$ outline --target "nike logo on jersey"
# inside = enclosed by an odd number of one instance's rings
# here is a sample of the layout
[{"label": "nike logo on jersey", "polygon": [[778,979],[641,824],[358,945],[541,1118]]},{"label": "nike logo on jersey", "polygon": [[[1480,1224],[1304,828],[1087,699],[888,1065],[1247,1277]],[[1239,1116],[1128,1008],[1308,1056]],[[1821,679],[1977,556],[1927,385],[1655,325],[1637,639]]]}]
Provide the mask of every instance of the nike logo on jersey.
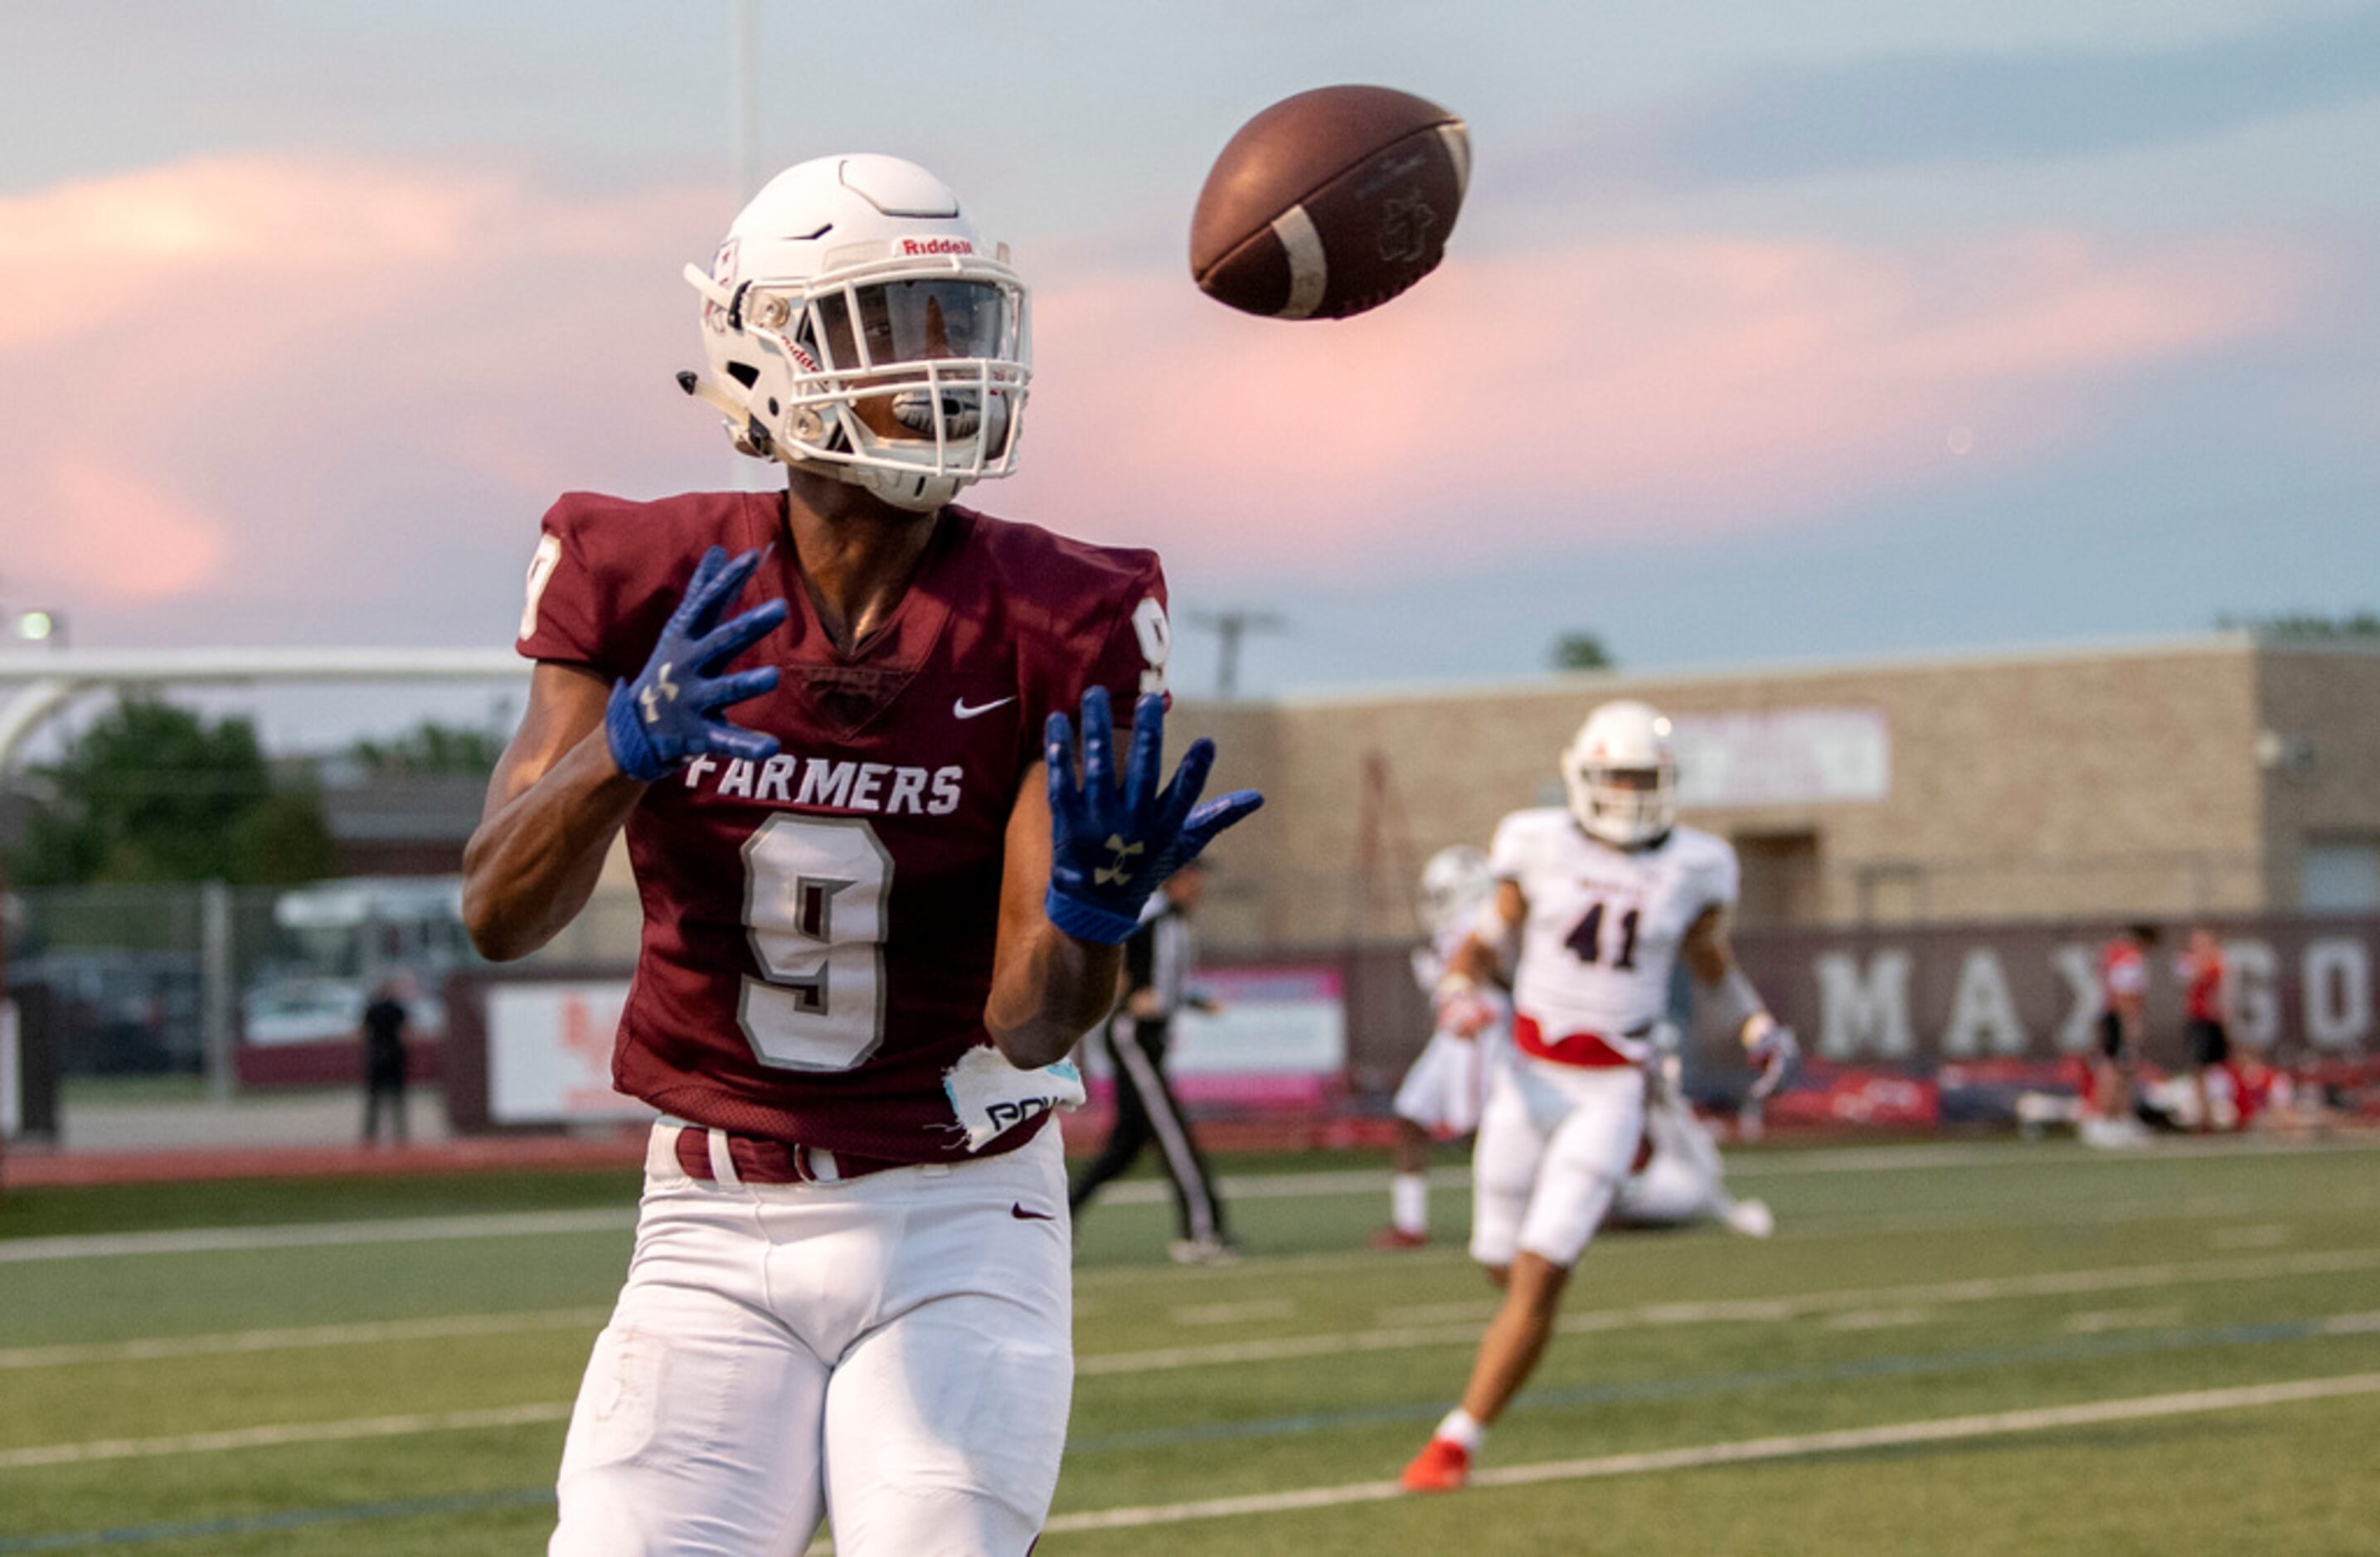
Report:
[{"label": "nike logo on jersey", "polygon": [[980,705],[970,706],[963,696],[953,700],[953,717],[962,720],[970,719],[1016,701],[1013,695]]},{"label": "nike logo on jersey", "polygon": [[1028,1211],[1018,1202],[1012,1205],[1012,1214],[1014,1219],[1029,1221],[1052,1221],[1056,1219],[1054,1213]]}]

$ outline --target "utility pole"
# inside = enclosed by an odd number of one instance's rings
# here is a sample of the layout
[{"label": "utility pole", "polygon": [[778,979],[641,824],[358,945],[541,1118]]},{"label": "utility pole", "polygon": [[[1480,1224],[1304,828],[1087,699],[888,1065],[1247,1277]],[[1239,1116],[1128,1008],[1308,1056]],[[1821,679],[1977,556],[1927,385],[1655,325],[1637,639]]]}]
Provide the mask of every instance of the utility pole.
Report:
[{"label": "utility pole", "polygon": [[[757,193],[760,183],[759,139],[759,42],[758,0],[730,0],[731,101],[733,149],[733,211],[738,212]],[[781,474],[774,460],[759,461],[731,452],[730,486],[747,492],[771,489],[771,479]]]},{"label": "utility pole", "polygon": [[1250,633],[1281,633],[1287,631],[1287,620],[1277,612],[1242,608],[1212,611],[1197,610],[1186,614],[1189,626],[1216,632],[1220,642],[1216,697],[1227,703],[1236,696],[1241,649],[1245,637]]},{"label": "utility pole", "polygon": [[759,42],[756,0],[733,0],[733,71],[732,96],[735,123],[735,199],[739,208],[757,192],[759,180],[758,116],[758,67]]}]

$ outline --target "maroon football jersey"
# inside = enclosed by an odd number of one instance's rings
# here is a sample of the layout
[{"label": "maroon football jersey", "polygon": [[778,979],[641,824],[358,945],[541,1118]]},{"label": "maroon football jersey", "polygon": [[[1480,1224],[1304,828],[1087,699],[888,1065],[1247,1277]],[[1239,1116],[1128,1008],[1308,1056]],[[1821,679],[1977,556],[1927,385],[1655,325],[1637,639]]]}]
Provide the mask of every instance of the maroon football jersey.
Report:
[{"label": "maroon football jersey", "polygon": [[[780,666],[779,688],[725,711],[727,718],[779,739],[781,754],[762,764],[703,757],[651,785],[625,829],[645,916],[639,961],[613,1055],[618,1088],[687,1121],[901,1163],[968,1156],[942,1078],[969,1048],[990,1043],[982,1014],[991,982],[1006,827],[1050,711],[1075,712],[1089,685],[1108,686],[1121,714],[1144,689],[1160,690],[1167,648],[1164,580],[1153,552],[1090,546],[953,506],[942,511],[912,584],[887,621],[847,656],[820,626],[783,527],[782,494],[729,492],[637,502],[584,493],[566,494],[545,517],[517,648],[526,657],[583,665],[612,680],[637,675],[710,544],[735,553],[779,543],[725,616],[782,597],[789,620],[734,664]],[[1037,1117],[993,1141],[984,1154],[1019,1146],[1044,1122]]]}]

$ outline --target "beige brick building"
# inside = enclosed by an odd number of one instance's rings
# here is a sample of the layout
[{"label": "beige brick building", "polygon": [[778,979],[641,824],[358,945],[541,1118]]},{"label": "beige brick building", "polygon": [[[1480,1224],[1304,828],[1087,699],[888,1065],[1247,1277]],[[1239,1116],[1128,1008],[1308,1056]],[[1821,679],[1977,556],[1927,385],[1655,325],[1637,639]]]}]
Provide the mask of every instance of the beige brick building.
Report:
[{"label": "beige brick building", "polygon": [[[1216,782],[1263,788],[1269,809],[1223,843],[1208,934],[1220,947],[1317,947],[1410,937],[1409,884],[1421,858],[1452,841],[1485,843],[1505,811],[1560,798],[1555,756],[1592,706],[1614,695],[1645,698],[1678,718],[1682,761],[1727,769],[1726,782],[1700,783],[1689,766],[1686,819],[1734,839],[1746,866],[1742,918],[1750,925],[1836,925],[2380,910],[2380,654],[2358,645],[2279,645],[2229,634],[2169,643],[1686,673],[1555,675],[1523,683],[1297,697],[1222,706],[1185,702],[1177,725],[1216,735],[1224,754]],[[1791,769],[1800,778],[1766,783],[1766,769]]]}]

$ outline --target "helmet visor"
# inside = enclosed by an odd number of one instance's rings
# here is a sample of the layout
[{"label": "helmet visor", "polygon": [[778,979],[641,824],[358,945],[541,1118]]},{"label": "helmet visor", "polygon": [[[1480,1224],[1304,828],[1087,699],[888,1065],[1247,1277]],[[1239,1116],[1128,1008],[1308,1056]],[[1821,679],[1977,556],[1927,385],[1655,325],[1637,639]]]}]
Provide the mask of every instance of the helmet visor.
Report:
[{"label": "helmet visor", "polygon": [[847,371],[878,368],[899,364],[958,358],[1004,358],[1013,356],[1009,302],[1004,288],[986,282],[930,277],[857,285],[825,294],[816,301],[822,345],[832,368]]}]

